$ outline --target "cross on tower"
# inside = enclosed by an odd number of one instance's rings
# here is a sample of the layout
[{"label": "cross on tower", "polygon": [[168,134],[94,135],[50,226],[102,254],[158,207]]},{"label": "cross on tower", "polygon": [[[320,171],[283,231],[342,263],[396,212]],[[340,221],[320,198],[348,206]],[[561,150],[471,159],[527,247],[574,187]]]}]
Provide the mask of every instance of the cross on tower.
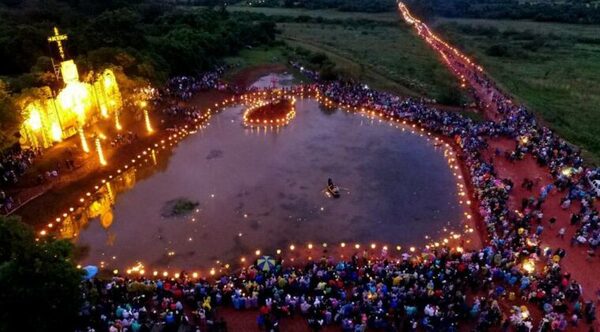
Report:
[{"label": "cross on tower", "polygon": [[58,28],[56,27],[55,26],[53,30],[55,34],[47,38],[49,43],[56,42],[61,60],[65,60],[65,54],[63,46],[63,41],[67,40],[68,36],[65,34],[60,34]]}]

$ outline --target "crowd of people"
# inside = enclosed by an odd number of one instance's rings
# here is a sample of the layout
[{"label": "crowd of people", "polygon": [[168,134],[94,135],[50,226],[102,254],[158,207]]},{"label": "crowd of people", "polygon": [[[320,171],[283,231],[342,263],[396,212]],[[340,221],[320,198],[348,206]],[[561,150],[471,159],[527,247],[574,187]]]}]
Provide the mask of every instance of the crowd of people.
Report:
[{"label": "crowd of people", "polygon": [[561,208],[568,209],[574,201],[579,201],[581,207],[579,211],[571,216],[571,224],[577,226],[577,230],[573,236],[571,243],[589,246],[588,255],[593,257],[600,242],[600,217],[597,210],[594,206],[594,201],[598,196],[598,191],[589,184],[600,177],[600,168],[584,166],[581,151],[561,138],[548,128],[539,124],[534,115],[527,111],[523,106],[515,105],[512,100],[499,90],[493,81],[489,80],[481,71],[475,70],[459,58],[449,57],[450,63],[473,82],[474,94],[482,108],[494,112],[493,117],[498,119],[497,129],[493,134],[498,134],[509,137],[515,141],[515,147],[513,151],[507,152],[507,157],[511,160],[523,159],[527,153],[534,158],[540,166],[547,167],[554,181],[544,186],[540,192],[538,200],[540,206],[535,210],[540,211],[542,205],[551,191],[558,191],[563,197],[561,201]]},{"label": "crowd of people", "polygon": [[[600,179],[600,169],[586,166],[579,150],[539,123],[532,114],[505,95],[475,66],[440,43],[435,49],[444,54],[447,64],[471,84],[473,94],[481,108],[492,115],[488,121],[475,121],[458,113],[438,110],[420,101],[370,89],[365,85],[338,81],[322,82],[318,74],[294,62],[289,63],[315,82],[312,86],[320,95],[341,105],[368,109],[392,118],[406,121],[439,136],[453,141],[458,149],[458,157],[468,172],[468,180],[486,236],[484,248],[474,250],[445,246],[404,253],[395,259],[383,252],[378,255],[354,255],[351,259],[336,261],[325,252],[321,259],[302,266],[287,266],[280,257],[275,270],[263,271],[251,266],[212,280],[193,278],[183,270],[177,278],[165,279],[121,276],[105,279],[93,279],[82,282],[81,289],[85,304],[81,309],[79,331],[177,331],[182,326],[201,331],[225,331],[228,325],[218,314],[220,306],[229,306],[236,310],[256,309],[258,326],[268,331],[278,331],[281,318],[300,315],[314,331],[335,323],[345,331],[363,331],[368,328],[395,331],[457,331],[463,324],[483,332],[495,326],[520,331],[559,331],[596,320],[596,302],[584,300],[582,286],[560,266],[569,248],[548,248],[540,245],[544,227],[543,210],[550,192],[561,194],[560,207],[567,210],[577,203],[578,211],[572,214],[570,222],[576,229],[570,245],[585,246],[592,260],[600,243],[600,216],[594,204],[599,194],[590,185],[591,181]],[[202,116],[201,110],[184,104],[198,91],[212,89],[240,90],[219,82],[225,67],[219,67],[212,71],[195,77],[181,76],[171,79],[152,101],[166,114],[191,121]],[[553,179],[527,179],[520,185],[532,192],[532,198],[522,200],[520,210],[509,209],[509,198],[516,184],[499,176],[492,159],[484,157],[490,139],[507,138],[514,141],[514,149],[505,152],[504,157],[515,163],[529,155],[550,173]],[[20,150],[3,156],[0,162],[1,186],[14,185],[37,156],[34,150]],[[0,190],[0,208],[5,209],[11,205],[11,198]],[[556,236],[564,236],[566,230],[562,227]],[[549,218],[550,227],[557,220]],[[539,193],[533,191],[534,187],[542,188]]]},{"label": "crowd of people", "polygon": [[[31,166],[36,158],[41,155],[41,151],[30,149],[13,148],[5,151],[0,158],[0,188],[5,188],[7,189],[17,184],[22,176]],[[0,213],[7,213],[13,209],[14,205],[14,200],[12,196],[4,190],[0,190]]]},{"label": "crowd of people", "polygon": [[212,89],[225,89],[226,85],[219,80],[226,68],[226,66],[216,66],[213,70],[205,72],[197,76],[177,76],[168,80],[164,88],[160,92],[161,96],[169,98],[175,98],[183,101],[188,100],[197,92]]},{"label": "crowd of people", "polygon": [[219,79],[226,68],[225,66],[217,66],[212,70],[201,74],[197,76],[181,76],[175,77],[169,80],[164,88],[159,90],[157,94],[152,97],[152,102],[161,113],[171,118],[187,121],[193,121],[201,116],[201,110],[197,107],[184,102],[188,100],[197,92],[213,89],[220,90],[225,90],[230,89],[229,85],[223,82]]},{"label": "crowd of people", "polygon": [[42,152],[32,149],[27,149],[13,148],[3,152],[3,154],[0,158],[0,186],[5,188],[9,186],[14,185],[19,181],[19,179],[32,164],[37,156],[39,156]]},{"label": "crowd of people", "polygon": [[[429,330],[456,331],[461,323],[483,331],[498,325],[504,330],[512,327],[519,331],[561,331],[578,324],[593,322],[596,318],[595,302],[583,300],[580,284],[560,267],[567,252],[565,248],[541,248],[540,241],[539,214],[549,190],[556,190],[564,195],[563,203],[579,200],[582,208],[574,219],[579,233],[594,252],[599,243],[598,213],[594,205],[596,195],[587,182],[590,176],[597,177],[599,170],[585,167],[579,152],[540,124],[522,107],[512,105],[509,99],[498,94],[493,97],[500,120],[476,122],[457,113],[440,111],[414,100],[372,90],[365,85],[337,82],[318,82],[312,86],[322,95],[340,104],[365,108],[416,124],[430,132],[453,139],[460,150],[459,157],[469,171],[469,178],[487,236],[486,244],[483,249],[467,251],[461,248],[442,247],[415,253],[404,253],[400,259],[388,259],[384,254],[371,257],[353,256],[351,260],[336,261],[326,255],[319,262],[312,262],[303,267],[280,265],[274,270],[264,272],[252,267],[222,277],[214,282],[190,278],[184,271],[178,279],[162,280],[115,278],[109,281],[86,281],[84,286],[87,303],[82,315],[82,329],[117,330],[127,325],[127,330],[138,331],[157,323],[174,330],[182,324],[209,331],[223,329],[226,324],[219,319],[216,308],[225,305],[241,310],[256,307],[259,326],[269,331],[278,331],[280,318],[301,314],[315,331],[328,324],[339,324],[344,331],[363,331],[368,327],[389,330]],[[483,150],[488,147],[488,138],[507,137],[515,140],[515,149],[506,157],[518,159],[529,153],[554,176],[554,181],[544,185],[538,197],[524,203],[521,211],[510,211],[507,201],[515,185],[511,180],[499,177],[492,160],[484,158]],[[492,87],[481,73],[472,72],[473,78]],[[513,307],[509,312],[500,304],[505,302]]]},{"label": "crowd of people", "polygon": [[113,148],[130,144],[134,142],[138,139],[138,135],[132,131],[128,131],[127,133],[118,133],[115,137],[115,138],[110,141],[110,146],[113,147]]}]

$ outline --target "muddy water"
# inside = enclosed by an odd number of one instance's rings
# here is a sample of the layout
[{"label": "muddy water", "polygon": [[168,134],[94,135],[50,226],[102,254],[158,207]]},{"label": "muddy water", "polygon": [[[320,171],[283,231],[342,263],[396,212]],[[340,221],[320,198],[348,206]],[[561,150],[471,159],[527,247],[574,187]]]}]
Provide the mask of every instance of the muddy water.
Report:
[{"label": "muddy water", "polygon": [[[425,138],[411,132],[409,127],[397,127],[361,116],[340,111],[322,109],[315,100],[298,100],[296,117],[288,126],[277,129],[247,129],[241,125],[242,107],[230,108],[212,118],[209,126],[181,142],[173,151],[165,167],[112,198],[114,203],[109,223],[98,219],[90,220],[79,232],[76,242],[89,250],[81,263],[98,265],[102,261],[110,268],[122,268],[140,261],[147,267],[164,268],[204,269],[214,266],[216,262],[238,262],[241,256],[252,257],[257,248],[266,254],[273,254],[276,249],[309,243],[373,242],[404,246],[424,244],[426,235],[436,237],[443,227],[457,228],[463,211],[458,202],[455,180],[445,161],[443,151]],[[181,198],[199,203],[198,207],[186,216],[164,217],[166,203]],[[327,196],[325,190],[328,177],[342,188],[341,197],[336,199]]]}]

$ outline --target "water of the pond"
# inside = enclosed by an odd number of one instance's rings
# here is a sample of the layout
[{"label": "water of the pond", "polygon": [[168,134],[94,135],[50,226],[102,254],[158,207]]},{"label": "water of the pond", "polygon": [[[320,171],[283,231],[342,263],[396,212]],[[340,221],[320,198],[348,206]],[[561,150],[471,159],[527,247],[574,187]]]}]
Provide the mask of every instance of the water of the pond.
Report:
[{"label": "water of the pond", "polygon": [[[166,268],[204,269],[215,266],[215,262],[239,262],[241,256],[253,257],[258,248],[265,254],[274,254],[277,248],[289,248],[290,244],[328,243],[332,245],[374,242],[405,246],[426,244],[425,235],[436,237],[444,227],[457,228],[464,210],[458,203],[456,180],[448,166],[442,149],[418,134],[412,133],[410,127],[399,127],[350,113],[322,109],[315,100],[305,99],[297,102],[297,116],[288,126],[274,130],[245,129],[241,123],[242,107],[232,107],[213,117],[208,127],[182,141],[174,150],[164,170],[139,181],[129,189],[111,198],[114,205],[109,217],[88,221],[79,231],[76,243],[88,249],[81,263],[98,265],[102,260],[107,268],[122,268],[140,262],[149,267]],[[181,198],[199,203],[198,208],[186,216],[164,217],[166,203]],[[329,177],[343,189],[340,199],[329,198],[324,191]]]}]

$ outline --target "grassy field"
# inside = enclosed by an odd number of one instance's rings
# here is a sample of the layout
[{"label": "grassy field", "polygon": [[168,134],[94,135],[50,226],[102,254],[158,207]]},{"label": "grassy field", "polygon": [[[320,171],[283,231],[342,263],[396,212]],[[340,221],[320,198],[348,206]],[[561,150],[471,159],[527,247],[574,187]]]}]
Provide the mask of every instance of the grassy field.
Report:
[{"label": "grassy field", "polygon": [[[280,8],[267,8],[236,6],[229,6],[227,10],[260,13],[282,17],[296,18],[300,16],[321,17],[330,21],[326,23],[295,23],[291,21],[277,24],[283,39],[291,51],[297,48],[308,50],[314,53],[322,53],[335,63],[337,70],[343,72],[347,77],[359,80],[375,88],[405,95],[423,97],[456,104],[464,99],[456,81],[426,44],[413,33],[408,26],[402,23],[397,13],[393,12],[383,13],[353,13],[330,10],[311,10]],[[255,53],[246,53],[238,60],[242,63],[252,62],[268,60]],[[296,59],[292,51],[286,55],[290,59]],[[334,19],[339,20],[338,24],[331,24]],[[250,60],[244,60],[244,55],[250,56]],[[266,58],[272,56],[265,53]],[[364,21],[355,22],[359,19]]]},{"label": "grassy field", "polygon": [[444,19],[438,21],[435,26],[437,30],[474,57],[501,86],[536,113],[540,115],[547,124],[571,142],[585,148],[594,162],[599,163],[600,154],[600,26],[567,25],[562,24],[513,21],[478,20],[460,19],[456,20]]},{"label": "grassy field", "polygon": [[304,9],[284,8],[252,7],[235,5],[226,7],[228,11],[262,13],[271,16],[285,16],[296,17],[300,16],[317,17],[322,17],[328,19],[362,19],[383,22],[397,22],[399,19],[399,14],[395,12],[373,13],[345,12],[334,10],[329,10],[325,9],[321,10],[310,10]]},{"label": "grassy field", "polygon": [[352,76],[368,83],[377,88],[394,91],[405,94],[419,95],[437,99],[448,99],[449,89],[457,88],[456,80],[452,76],[440,63],[433,52],[406,27],[400,24],[396,27],[381,26],[361,27],[296,23],[280,23],[283,38],[293,46],[297,45],[315,51],[326,53],[330,58],[350,72]]},{"label": "grassy field", "polygon": [[[504,90],[510,93],[536,113],[551,127],[571,142],[584,148],[588,153],[588,158],[597,163],[600,159],[600,26],[500,20],[460,19],[438,19],[434,25],[437,30],[478,60]],[[279,8],[265,8],[229,7],[234,10],[244,10],[282,16],[306,16],[344,19],[359,18],[387,23],[368,25],[324,24],[316,23],[280,23],[281,37],[288,45],[326,54],[340,68],[351,76],[378,88],[406,95],[419,95],[444,101],[456,87],[456,82],[449,72],[444,68],[431,50],[410,31],[408,27],[400,23],[396,26],[389,24],[397,18],[395,13],[370,14],[364,13],[348,13],[325,10],[314,11]],[[290,55],[285,52],[274,55],[265,53],[271,60]],[[259,58],[258,54],[250,55],[251,62]]]},{"label": "grassy field", "polygon": [[229,65],[233,66],[233,70],[228,71],[227,75],[230,76],[235,75],[238,71],[248,67],[252,67],[275,64],[281,64],[286,62],[288,55],[285,49],[281,47],[269,47],[267,48],[261,48],[247,49],[240,51],[237,56],[225,58],[225,62]]}]

